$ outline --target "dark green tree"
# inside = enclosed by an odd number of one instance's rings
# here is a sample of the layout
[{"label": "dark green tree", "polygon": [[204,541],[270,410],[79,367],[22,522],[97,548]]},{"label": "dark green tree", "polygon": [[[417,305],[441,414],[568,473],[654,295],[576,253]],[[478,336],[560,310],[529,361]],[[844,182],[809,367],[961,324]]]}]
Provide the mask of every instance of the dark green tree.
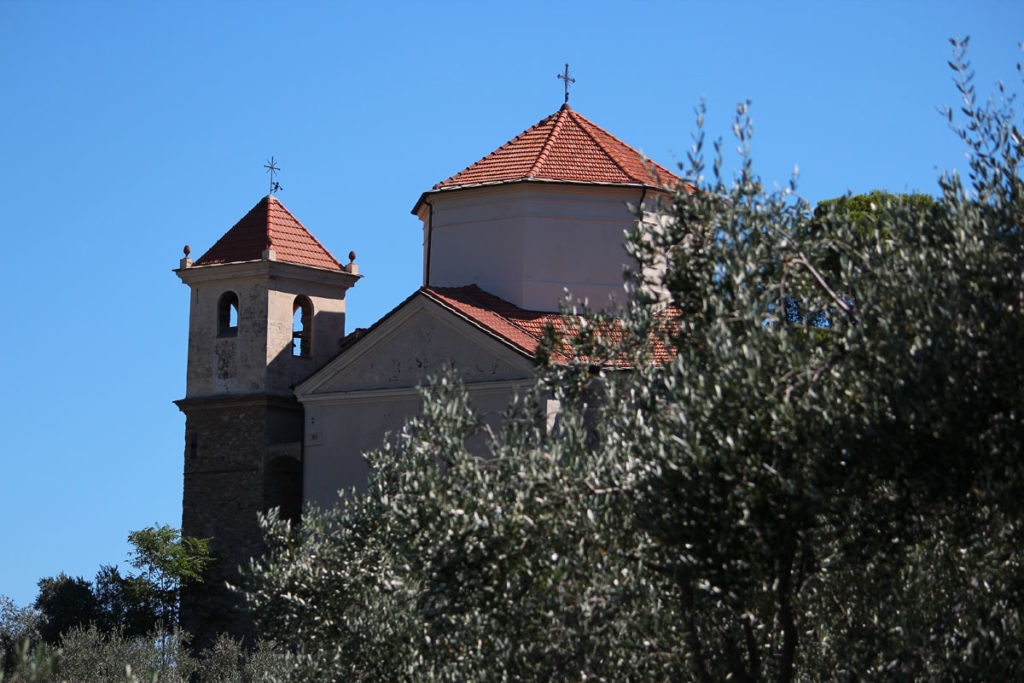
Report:
[{"label": "dark green tree", "polygon": [[99,606],[99,617],[96,624],[101,632],[110,633],[119,629],[126,637],[137,637],[153,632],[161,618],[157,590],[149,580],[141,576],[122,576],[117,566],[105,565],[98,572],[93,584],[93,590]]},{"label": "dark green tree", "polygon": [[115,631],[129,638],[152,633],[160,623],[167,628],[176,627],[181,587],[191,582],[201,580],[202,572],[211,560],[207,540],[181,536],[177,529],[164,525],[131,532],[128,539],[133,548],[128,562],[139,572],[135,575],[122,576],[117,566],[104,565],[98,572],[94,582],[61,574],[40,580],[39,591],[35,604],[41,615],[40,635],[45,642],[52,645],[58,644],[62,635],[72,628],[95,625],[101,633],[109,634]]},{"label": "dark green tree", "polygon": [[41,579],[38,584],[39,592],[35,601],[35,606],[42,614],[42,622],[40,626],[40,635],[47,644],[58,644],[62,634],[74,627],[88,625],[97,621],[99,614],[99,604],[92,590],[92,583],[80,577],[71,577],[61,572],[58,576]]},{"label": "dark green tree", "polygon": [[829,221],[841,217],[844,222],[851,222],[860,229],[855,231],[866,237],[871,233],[879,231],[889,233],[894,225],[899,223],[887,218],[892,211],[905,210],[923,214],[927,216],[942,206],[932,196],[920,193],[902,194],[895,194],[882,190],[874,190],[866,194],[850,195],[820,201],[815,208],[811,225],[823,232],[830,233]]}]

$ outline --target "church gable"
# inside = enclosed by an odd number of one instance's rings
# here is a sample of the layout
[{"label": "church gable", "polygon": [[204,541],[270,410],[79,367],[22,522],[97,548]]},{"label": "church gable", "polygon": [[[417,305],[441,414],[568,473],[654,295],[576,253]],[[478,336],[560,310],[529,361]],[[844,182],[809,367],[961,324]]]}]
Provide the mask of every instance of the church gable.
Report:
[{"label": "church gable", "polygon": [[421,385],[446,366],[454,366],[460,377],[465,383],[506,381],[533,377],[533,364],[528,356],[430,299],[420,291],[394,311],[322,369],[295,389],[300,401],[324,394],[409,388]]}]

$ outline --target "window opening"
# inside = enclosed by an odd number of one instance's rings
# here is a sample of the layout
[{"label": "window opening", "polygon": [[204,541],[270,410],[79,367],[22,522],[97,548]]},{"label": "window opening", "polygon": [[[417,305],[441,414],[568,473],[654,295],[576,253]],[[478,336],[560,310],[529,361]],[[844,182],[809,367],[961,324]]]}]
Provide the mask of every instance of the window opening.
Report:
[{"label": "window opening", "polygon": [[236,336],[238,328],[238,297],[233,291],[227,291],[221,295],[218,306],[218,336]]},{"label": "window opening", "polygon": [[296,357],[309,357],[311,353],[312,329],[312,315],[313,309],[311,301],[306,296],[298,296],[293,303],[293,314],[292,355]]}]

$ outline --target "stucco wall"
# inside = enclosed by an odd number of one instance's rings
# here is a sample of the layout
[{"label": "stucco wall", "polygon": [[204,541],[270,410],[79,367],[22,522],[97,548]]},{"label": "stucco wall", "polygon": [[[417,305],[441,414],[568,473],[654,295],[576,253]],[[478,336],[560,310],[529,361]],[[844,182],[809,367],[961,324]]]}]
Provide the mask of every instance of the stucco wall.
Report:
[{"label": "stucco wall", "polygon": [[[344,335],[346,290],[358,279],[353,275],[270,261],[185,268],[175,271],[191,287],[186,397],[264,393],[290,395],[293,386],[310,375],[337,354],[340,340]],[[310,358],[292,356],[293,303],[298,295],[307,295],[313,306],[312,345]],[[233,291],[238,297],[238,332],[232,336],[220,336],[218,328],[218,306],[223,293]]]},{"label": "stucco wall", "polygon": [[418,297],[385,326],[344,354],[344,358],[327,371],[330,376],[321,380],[317,388],[317,393],[340,392],[418,386],[447,366],[454,366],[466,381],[494,381],[524,377],[531,367],[529,361],[480,332],[468,329],[469,324],[422,297]]},{"label": "stucco wall", "polygon": [[[370,473],[363,454],[381,448],[386,433],[398,434],[408,419],[419,413],[420,403],[418,393],[413,390],[398,395],[373,392],[353,392],[349,395],[306,404],[303,476],[303,500],[326,508],[337,503],[339,491],[363,491]],[[471,400],[485,423],[495,430],[500,428],[501,416],[518,388],[510,383],[467,385]],[[472,452],[486,456],[483,432],[468,444]]]},{"label": "stucco wall", "polygon": [[[445,365],[453,367],[466,386],[476,407],[486,421],[496,427],[514,392],[528,384],[534,373],[531,360],[433,302],[420,294],[296,390],[305,412],[303,490],[304,500],[325,506],[335,503],[339,489],[364,489],[368,472],[362,453],[381,447],[384,432],[397,432],[419,409],[418,387]],[[471,447],[480,448],[484,442],[480,440]]]},{"label": "stucco wall", "polygon": [[623,267],[631,262],[623,247],[623,235],[636,221],[627,204],[639,204],[643,191],[640,187],[588,186],[563,184],[519,183],[500,186],[433,193],[418,215],[430,228],[429,284],[439,286],[476,285],[527,310],[557,311],[567,287],[576,298],[587,298],[593,308],[601,308],[623,298]]}]

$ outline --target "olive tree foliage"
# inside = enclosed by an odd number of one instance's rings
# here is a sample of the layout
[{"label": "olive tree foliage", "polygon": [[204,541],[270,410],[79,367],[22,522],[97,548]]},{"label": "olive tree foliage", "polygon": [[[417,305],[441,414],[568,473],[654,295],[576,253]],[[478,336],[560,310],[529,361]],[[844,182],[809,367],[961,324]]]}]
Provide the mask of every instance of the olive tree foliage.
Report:
[{"label": "olive tree foliage", "polygon": [[93,626],[72,630],[62,638],[58,662],[59,680],[78,681],[159,681],[163,683],[185,683],[191,680],[225,683],[246,683],[278,680],[280,660],[269,643],[262,644],[254,650],[246,650],[236,641],[223,634],[209,649],[197,654],[189,647],[188,636],[180,631],[166,631],[159,626],[150,638],[126,637],[119,629],[108,634]]},{"label": "olive tree foliage", "polygon": [[8,597],[0,594],[0,676],[11,673],[14,669],[18,651],[22,648],[27,651],[42,640],[41,630],[43,625],[43,618],[41,613],[33,607],[24,607],[20,608]]},{"label": "olive tree foliage", "polygon": [[[867,222],[836,202],[813,214],[792,188],[766,193],[749,158],[750,119],[741,104],[734,128],[743,160],[734,179],[722,178],[720,142],[707,168],[700,125],[687,163],[694,191],[679,190],[664,207],[673,219],[640,225],[629,237],[628,249],[641,265],[629,278],[630,304],[617,319],[597,314],[573,318],[574,338],[548,341],[574,360],[556,365],[543,353],[537,389],[509,409],[501,432],[490,434],[455,381],[443,376],[424,395],[422,414],[368,458],[373,469],[368,490],[329,511],[308,510],[299,528],[270,515],[265,523],[269,554],[253,566],[250,600],[263,629],[286,647],[293,679],[682,679],[686,680],[1005,679],[1024,668],[1024,568],[1019,548],[1024,547],[1024,382],[1024,280],[1022,138],[1008,98],[978,102],[963,43],[955,42],[953,66],[963,104],[949,121],[969,150],[969,172],[942,176],[935,208],[880,196]],[[541,419],[541,398],[559,399],[562,411],[553,426]],[[671,361],[653,357],[659,343],[671,349]]]},{"label": "olive tree foliage", "polygon": [[299,529],[273,517],[267,519],[268,557],[253,568],[255,589],[250,596],[262,628],[292,652],[296,680],[383,680],[431,678],[453,680],[508,677],[522,679],[578,678],[582,672],[616,678],[622,670],[653,678],[664,669],[649,637],[672,630],[663,620],[660,599],[637,552],[636,534],[625,500],[610,498],[594,488],[600,462],[590,443],[583,410],[566,413],[549,435],[533,397],[510,409],[503,433],[490,435],[486,457],[465,447],[470,437],[481,434],[480,420],[462,389],[448,377],[440,377],[426,395],[421,416],[411,421],[383,450],[369,456],[374,470],[366,494],[341,500],[337,509],[325,512],[308,508]]},{"label": "olive tree foliage", "polygon": [[[839,206],[828,207],[815,224],[806,206],[786,191],[766,197],[747,159],[731,188],[720,182],[715,164],[707,189],[676,203],[677,221],[631,241],[641,262],[669,252],[665,285],[680,312],[674,364],[642,364],[611,400],[636,410],[609,411],[610,429],[621,433],[623,476],[644,527],[659,540],[655,556],[681,602],[692,673],[702,680],[856,676],[926,678],[937,676],[1001,678],[1020,668],[1021,616],[1022,423],[1019,369],[1024,358],[1021,137],[1006,101],[978,104],[959,43],[956,47],[957,85],[963,95],[962,118],[950,118],[971,153],[968,182],[951,173],[941,178],[940,210],[923,210],[912,201],[888,201],[875,208],[875,230]],[[640,339],[652,318],[642,303],[627,320]],[[742,146],[751,130],[743,106],[735,130]],[[699,136],[690,160],[695,178],[703,172]]]},{"label": "olive tree foliage", "polygon": [[9,670],[0,672],[0,680],[24,683],[55,683],[59,681],[103,681],[181,683],[189,681],[214,681],[218,683],[244,683],[281,680],[285,673],[283,658],[276,653],[272,643],[263,642],[255,650],[243,649],[237,641],[223,634],[209,649],[197,654],[190,648],[187,634],[179,631],[168,631],[159,626],[147,637],[129,636],[120,627],[107,632],[93,624],[87,627],[74,627],[62,635],[59,647],[51,647],[41,642],[33,649],[27,640],[16,648]]}]

